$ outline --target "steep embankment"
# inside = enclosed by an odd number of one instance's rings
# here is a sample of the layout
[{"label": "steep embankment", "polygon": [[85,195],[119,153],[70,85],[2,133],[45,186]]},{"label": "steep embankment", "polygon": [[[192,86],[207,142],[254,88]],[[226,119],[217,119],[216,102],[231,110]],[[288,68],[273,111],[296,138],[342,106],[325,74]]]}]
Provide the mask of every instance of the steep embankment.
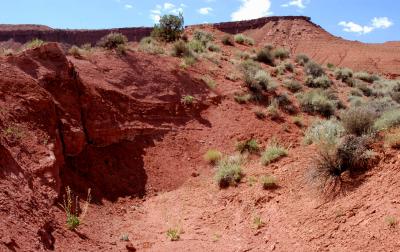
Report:
[{"label": "steep embankment", "polygon": [[[166,132],[172,131],[190,120],[201,120],[198,112],[206,107],[208,92],[204,85],[199,85],[199,81],[176,69],[178,63],[175,59],[163,58],[132,52],[121,58],[110,52],[101,53],[92,59],[94,63],[87,61],[76,61],[72,64],[57,44],[50,43],[38,48],[13,56],[0,59],[0,125],[2,129],[0,141],[0,197],[1,235],[0,250],[11,249],[22,251],[48,249],[53,248],[54,240],[52,233],[57,227],[54,223],[53,206],[62,186],[70,185],[76,191],[85,192],[90,186],[94,193],[95,202],[105,198],[112,201],[121,196],[130,195],[143,196],[145,193],[167,188],[174,188],[185,180],[185,176],[189,176],[194,170],[184,169],[179,177],[173,176],[172,167],[161,172],[166,176],[149,179],[149,174],[157,173],[157,167],[144,168],[142,157],[144,148],[161,139]],[[180,101],[182,96],[189,93],[200,101],[188,109]]]},{"label": "steep embankment", "polygon": [[393,77],[400,76],[400,47],[399,43],[368,44],[355,41],[350,41],[334,36],[326,31],[321,27],[313,23],[309,18],[303,17],[273,17],[241,22],[232,22],[215,24],[214,27],[223,31],[233,33],[242,32],[254,38],[258,44],[262,45],[269,43],[278,46],[282,46],[290,49],[293,54],[304,53],[308,55],[316,61],[322,64],[331,63],[337,66],[348,67],[354,69],[386,74]]}]

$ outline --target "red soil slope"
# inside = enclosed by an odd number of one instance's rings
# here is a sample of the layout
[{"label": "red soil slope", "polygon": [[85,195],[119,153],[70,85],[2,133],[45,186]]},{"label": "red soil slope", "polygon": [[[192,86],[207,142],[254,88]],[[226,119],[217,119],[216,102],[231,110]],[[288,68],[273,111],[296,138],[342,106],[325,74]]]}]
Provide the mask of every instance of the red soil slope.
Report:
[{"label": "red soil slope", "polygon": [[[0,58],[0,251],[134,251],[133,247],[141,251],[398,251],[400,247],[398,239],[399,229],[388,226],[384,219],[389,216],[399,216],[400,207],[398,198],[400,194],[399,152],[377,146],[379,161],[375,167],[346,188],[339,197],[327,200],[315,189],[309,178],[309,169],[315,159],[313,146],[306,147],[301,144],[303,129],[295,125],[290,115],[283,112],[281,120],[257,119],[253,111],[266,109],[263,105],[237,103],[232,99],[234,94],[245,90],[241,81],[227,76],[238,71],[232,61],[236,50],[251,51],[249,47],[238,45],[234,47],[225,46],[220,43],[222,32],[216,31],[217,43],[223,50],[209,59],[203,58],[193,66],[186,69],[180,67],[180,60],[169,56],[155,56],[129,50],[126,56],[119,56],[113,52],[97,50],[81,60],[66,56],[57,43],[51,43],[13,56]],[[250,155],[244,169],[246,177],[237,187],[220,190],[213,180],[214,168],[203,161],[203,155],[209,148],[216,148],[227,154],[235,152],[235,142],[251,138],[257,138],[263,148],[274,137],[290,149],[288,157],[266,167],[261,165],[258,156]],[[88,188],[92,188],[93,200],[86,218],[76,233],[65,228],[65,213],[56,205],[63,189],[67,184],[83,198]],[[274,174],[278,179],[279,188],[271,191],[262,190],[259,180],[261,175]],[[166,232],[170,227],[183,230],[180,241],[172,242],[167,239]],[[335,79],[333,89],[344,98],[349,92],[349,87]],[[218,84],[215,90],[210,90],[200,78],[209,75]],[[185,94],[194,96],[196,102],[190,106],[182,106],[181,99]],[[304,79],[304,71],[296,64],[294,78],[300,81]],[[264,224],[260,229],[254,229],[254,217],[260,217]],[[261,28],[249,31],[260,43],[266,39],[256,36]],[[314,119],[310,116],[301,113],[307,126]],[[273,80],[279,84],[289,76],[277,76]],[[280,94],[288,91],[280,85],[276,92]],[[121,240],[122,235],[128,235],[130,241]],[[270,73],[272,67],[262,66]]]}]

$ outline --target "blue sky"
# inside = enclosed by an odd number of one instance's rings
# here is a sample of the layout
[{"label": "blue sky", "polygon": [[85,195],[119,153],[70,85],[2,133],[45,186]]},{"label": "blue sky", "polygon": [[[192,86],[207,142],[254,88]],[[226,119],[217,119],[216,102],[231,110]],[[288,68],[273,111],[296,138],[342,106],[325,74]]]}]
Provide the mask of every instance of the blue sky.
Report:
[{"label": "blue sky", "polygon": [[186,24],[208,23],[247,19],[270,15],[301,15],[310,16],[312,20],[334,35],[343,37],[347,39],[368,42],[379,42],[400,40],[400,0],[394,0],[249,0],[167,0],[163,1],[157,0],[67,0],[1,0],[0,23],[15,24],[42,24],[57,28],[81,28],[90,29],[137,26],[152,26],[160,15],[183,11]]}]

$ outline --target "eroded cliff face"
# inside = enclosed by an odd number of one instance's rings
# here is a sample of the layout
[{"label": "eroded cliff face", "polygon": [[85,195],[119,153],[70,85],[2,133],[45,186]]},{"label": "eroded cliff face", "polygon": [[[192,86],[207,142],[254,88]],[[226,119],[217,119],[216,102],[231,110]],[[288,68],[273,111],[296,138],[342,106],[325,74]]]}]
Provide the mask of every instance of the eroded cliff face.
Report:
[{"label": "eroded cliff face", "polygon": [[[0,236],[4,237],[0,246],[12,247],[34,245],[36,249],[52,248],[53,215],[51,210],[64,186],[69,185],[76,191],[84,193],[88,188],[92,188],[96,201],[105,198],[112,200],[125,195],[144,195],[146,191],[147,177],[142,158],[143,149],[168,132],[192,119],[199,118],[199,112],[208,105],[203,102],[207,100],[208,92],[203,82],[193,79],[176,69],[178,62],[166,58],[156,59],[152,56],[138,53],[129,52],[127,56],[120,57],[111,52],[98,53],[91,61],[68,59],[57,43],[49,43],[41,47],[26,51],[18,55],[0,59],[0,125],[1,129],[0,148],[0,211],[1,221]],[[181,97],[189,93],[197,98],[198,103],[189,108],[181,104]],[[18,231],[28,234],[18,240]]]}]

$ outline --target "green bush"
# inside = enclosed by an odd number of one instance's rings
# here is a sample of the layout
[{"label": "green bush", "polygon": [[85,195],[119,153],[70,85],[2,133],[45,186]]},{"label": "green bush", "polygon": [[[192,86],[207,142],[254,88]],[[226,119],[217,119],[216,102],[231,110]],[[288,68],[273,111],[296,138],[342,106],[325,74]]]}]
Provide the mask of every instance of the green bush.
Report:
[{"label": "green bush", "polygon": [[270,142],[265,150],[262,154],[261,159],[261,163],[264,165],[268,165],[271,163],[278,161],[279,159],[288,155],[288,150],[279,144],[274,140]]},{"label": "green bush", "polygon": [[189,57],[193,56],[191,51],[187,44],[183,41],[178,41],[174,43],[172,49],[172,55],[176,57]]},{"label": "green bush", "polygon": [[98,43],[99,46],[110,50],[113,49],[117,49],[117,47],[121,45],[125,45],[128,41],[127,37],[124,35],[120,33],[117,33],[113,32],[101,38],[99,42]]},{"label": "green bush", "polygon": [[230,35],[224,35],[221,40],[221,41],[224,45],[233,46],[234,46],[235,43],[233,37]]},{"label": "green bush", "polygon": [[252,153],[258,153],[260,148],[257,142],[257,140],[253,139],[248,139],[248,140],[240,142],[239,141],[236,145],[236,150],[240,152],[241,153],[247,152]]},{"label": "green bush", "polygon": [[279,59],[282,60],[289,58],[290,54],[289,51],[283,48],[277,48],[273,50],[273,55],[274,57]]},{"label": "green bush", "polygon": [[300,84],[301,83],[295,80],[285,80],[283,83],[284,86],[290,91],[294,93],[296,93],[302,90],[303,88],[304,87]]},{"label": "green bush", "polygon": [[315,78],[311,76],[308,76],[305,83],[308,86],[314,88],[324,88],[324,89],[328,88],[332,85],[332,81],[330,80],[328,76],[324,75],[321,76],[316,78]]},{"label": "green bush", "polygon": [[396,126],[400,125],[400,109],[396,109],[388,111],[387,111],[382,114],[375,122],[374,127],[377,130],[386,130]]},{"label": "green bush", "polygon": [[307,75],[310,75],[315,78],[319,77],[326,74],[323,68],[318,64],[314,62],[311,61],[307,63],[304,68]]},{"label": "green bush", "polygon": [[25,44],[24,47],[24,49],[33,49],[41,46],[45,44],[46,43],[42,40],[37,38],[35,38]]},{"label": "green bush", "polygon": [[346,83],[352,83],[353,71],[351,69],[347,68],[340,68],[335,70],[334,74],[337,80],[340,80]]},{"label": "green bush", "polygon": [[222,157],[222,153],[220,151],[213,149],[209,149],[204,156],[204,160],[209,163],[212,164],[216,164]]},{"label": "green bush", "polygon": [[267,91],[271,91],[275,89],[276,87],[268,73],[261,69],[261,68],[256,62],[249,60],[247,60],[240,65],[240,69],[243,74],[244,78],[244,80],[248,88],[253,92],[259,93],[259,92],[263,90]]},{"label": "green bush", "polygon": [[214,35],[210,33],[202,30],[195,30],[193,35],[193,39],[199,41],[205,46],[208,45],[206,44],[215,40]]},{"label": "green bush", "polygon": [[188,44],[189,49],[194,52],[199,53],[204,53],[206,49],[205,45],[200,41],[198,40],[191,40]]},{"label": "green bush", "polygon": [[158,54],[163,54],[164,52],[164,50],[156,40],[151,37],[146,37],[142,39],[139,44],[139,51],[144,52],[151,54],[157,55]]},{"label": "green bush", "polygon": [[239,156],[231,156],[223,159],[218,162],[217,166],[217,170],[214,178],[220,187],[220,188],[224,188],[237,185],[241,180],[243,176],[242,167],[241,169],[242,162],[242,158]]},{"label": "green bush", "polygon": [[372,95],[373,94],[373,90],[365,83],[361,82],[356,82],[355,86],[366,96],[368,97]]},{"label": "green bush", "polygon": [[264,48],[259,51],[258,51],[255,59],[260,62],[264,63],[268,65],[274,66],[275,65],[274,60],[274,56],[271,50],[266,49],[268,48]]},{"label": "green bush", "polygon": [[193,96],[190,95],[186,95],[181,98],[181,103],[184,105],[190,105],[194,103],[195,99]]},{"label": "green bush", "polygon": [[375,121],[377,117],[376,113],[368,107],[362,106],[364,107],[353,107],[343,112],[340,117],[342,121],[343,126],[348,134],[353,134],[359,136],[371,133]]},{"label": "green bush", "polygon": [[276,177],[272,176],[263,176],[262,178],[261,176],[261,181],[263,189],[267,190],[269,189],[273,189],[277,187],[277,181]]},{"label": "green bush", "polygon": [[166,15],[162,16],[159,22],[159,24],[156,24],[153,29],[151,36],[164,41],[168,42],[172,42],[178,40],[181,36],[184,30],[184,19],[181,13],[179,16],[171,15]]},{"label": "green bush", "polygon": [[362,80],[369,83],[373,83],[375,81],[379,80],[379,77],[375,76],[377,75],[372,75],[366,72],[356,72],[354,75],[355,78]]},{"label": "green bush", "polygon": [[312,90],[308,92],[300,94],[298,97],[299,102],[301,107],[304,112],[311,113],[318,113],[325,116],[330,116],[334,114],[336,106],[335,102],[330,98],[328,94],[322,91],[323,90],[315,89],[317,90]]},{"label": "green bush", "polygon": [[252,46],[255,43],[253,39],[244,35],[245,34],[238,34],[234,36],[234,41],[239,44],[248,45]]},{"label": "green bush", "polygon": [[208,43],[207,48],[209,51],[214,52],[219,52],[221,50],[219,46],[215,44],[211,43]]},{"label": "green bush", "polygon": [[166,233],[167,237],[170,241],[178,241],[180,238],[180,234],[181,232],[177,229],[169,228],[171,229],[168,229]]},{"label": "green bush", "polygon": [[304,54],[298,54],[296,57],[295,62],[302,66],[303,66],[309,62],[310,60],[308,56]]},{"label": "green bush", "polygon": [[339,139],[343,136],[345,132],[344,128],[340,122],[333,118],[329,120],[318,120],[312,123],[312,124],[306,131],[304,135],[304,140],[303,140],[305,144],[310,144],[314,143],[319,144],[325,144],[334,145],[338,143]]}]

